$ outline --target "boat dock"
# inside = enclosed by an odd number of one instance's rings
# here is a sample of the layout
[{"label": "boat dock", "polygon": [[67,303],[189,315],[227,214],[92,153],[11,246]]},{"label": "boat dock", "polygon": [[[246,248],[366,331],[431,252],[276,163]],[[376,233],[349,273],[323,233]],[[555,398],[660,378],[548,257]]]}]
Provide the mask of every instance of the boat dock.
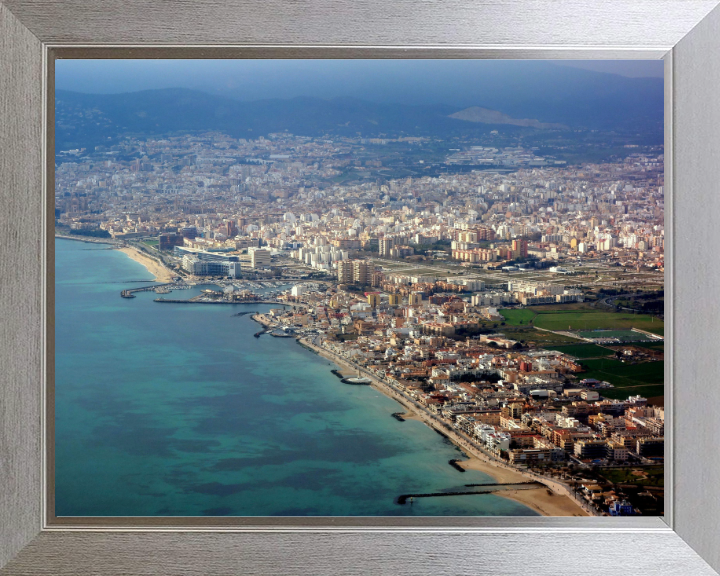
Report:
[{"label": "boat dock", "polygon": [[163,303],[186,304],[204,304],[227,305],[260,304],[265,304],[281,306],[294,306],[294,304],[269,300],[248,300],[244,301],[240,300],[212,300],[208,299],[203,295],[199,295],[189,299],[174,299],[160,298],[154,299],[154,302]]},{"label": "boat dock", "polygon": [[166,288],[174,285],[171,283],[167,283],[165,284],[156,284],[148,286],[137,288],[125,289],[121,291],[121,297],[126,298],[134,298],[136,292],[155,291],[159,288],[162,289],[161,293],[167,293],[170,291]]}]

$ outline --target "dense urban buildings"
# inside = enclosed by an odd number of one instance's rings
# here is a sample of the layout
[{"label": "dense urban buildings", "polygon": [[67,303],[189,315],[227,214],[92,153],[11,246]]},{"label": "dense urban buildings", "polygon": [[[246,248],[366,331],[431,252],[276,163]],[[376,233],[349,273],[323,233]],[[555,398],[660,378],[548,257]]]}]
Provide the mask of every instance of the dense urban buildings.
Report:
[{"label": "dense urban buildings", "polygon": [[620,515],[636,513],[659,495],[639,496],[630,481],[610,481],[596,469],[645,470],[662,463],[664,423],[662,378],[632,380],[645,370],[657,375],[662,365],[662,299],[664,260],[663,154],[660,148],[637,151],[631,146],[611,162],[569,164],[525,147],[469,146],[447,153],[429,176],[417,161],[418,176],[396,177],[384,171],[385,151],[391,144],[411,151],[434,144],[430,138],[374,139],[341,137],[309,138],[282,132],[250,140],[214,132],[161,138],[128,138],[118,145],[59,153],[56,174],[56,224],[58,233],[100,237],[131,245],[171,271],[176,285],[211,280],[221,287],[198,301],[253,301],[252,282],[275,282],[277,307],[258,319],[270,329],[287,331],[364,376],[487,459],[562,485],[593,512]]}]

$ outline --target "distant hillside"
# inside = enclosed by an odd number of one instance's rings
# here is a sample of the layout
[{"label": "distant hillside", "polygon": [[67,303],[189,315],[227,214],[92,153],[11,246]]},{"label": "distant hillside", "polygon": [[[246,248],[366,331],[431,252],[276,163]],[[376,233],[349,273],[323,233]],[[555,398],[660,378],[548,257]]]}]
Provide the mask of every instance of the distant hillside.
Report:
[{"label": "distant hillside", "polygon": [[298,98],[245,102],[186,89],[164,89],[122,94],[102,95],[85,94],[63,91],[56,91],[56,150],[98,145],[126,133],[158,134],[172,132],[212,130],[222,130],[236,137],[253,138],[273,132],[288,131],[294,134],[312,136],[331,134],[374,136],[380,134],[414,134],[427,135],[450,134],[458,130],[457,122],[447,117],[458,108],[443,105],[429,106],[407,106],[392,104],[379,104],[348,98],[325,100],[317,98]]},{"label": "distant hillside", "polygon": [[544,123],[534,119],[517,119],[496,110],[492,110],[485,108],[474,106],[449,115],[450,118],[471,122],[490,124],[503,124],[512,125],[542,129],[562,129],[567,130],[568,126],[557,123]]},{"label": "distant hillside", "polygon": [[146,135],[209,130],[221,130],[235,137],[255,138],[273,132],[288,131],[296,135],[317,136],[325,134],[366,137],[412,135],[445,138],[456,136],[475,137],[497,128],[507,133],[545,129],[586,128],[647,135],[661,141],[663,128],[662,81],[631,84],[639,89],[634,92],[624,80],[659,80],[655,79],[624,79],[620,81],[613,75],[597,74],[604,82],[598,96],[572,89],[579,95],[573,100],[568,87],[560,86],[551,94],[546,87],[540,95],[526,96],[527,92],[504,87],[508,97],[504,105],[487,104],[498,100],[498,95],[489,87],[481,94],[488,100],[479,100],[471,107],[440,104],[416,105],[372,102],[352,97],[320,98],[302,97],[248,101],[182,88],[161,89],[117,94],[88,94],[56,90],[56,151],[92,147],[113,142],[124,134]]}]

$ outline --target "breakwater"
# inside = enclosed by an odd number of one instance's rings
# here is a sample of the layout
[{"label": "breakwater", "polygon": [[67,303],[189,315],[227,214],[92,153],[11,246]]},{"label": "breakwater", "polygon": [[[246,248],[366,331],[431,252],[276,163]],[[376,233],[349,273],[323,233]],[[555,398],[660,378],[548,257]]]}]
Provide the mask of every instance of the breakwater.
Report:
[{"label": "breakwater", "polygon": [[358,385],[369,386],[373,383],[370,379],[361,377],[348,377],[342,379],[341,382],[346,384],[353,385]]},{"label": "breakwater", "polygon": [[121,291],[121,297],[126,298],[134,298],[135,296],[134,294],[138,292],[153,291],[158,288],[166,287],[172,284],[154,284],[152,285],[138,288],[126,289]]},{"label": "breakwater", "polygon": [[[252,338],[261,327],[232,315],[242,310],[267,310],[266,306],[248,305],[230,310],[221,306],[157,306],[149,292],[132,300],[118,301],[118,278],[138,278],[142,266],[112,249],[57,239],[56,244],[56,424],[55,443],[58,465],[54,476],[59,516],[210,516],[224,514],[243,516],[283,516],[300,510],[304,516],[428,516],[537,515],[526,506],[500,497],[428,498],[416,501],[413,508],[393,503],[398,494],[462,489],[463,483],[490,481],[480,471],[468,471],[459,483],[457,473],[445,463],[458,452],[414,421],[398,426],[387,416],[401,407],[393,401],[363,386],[339,386],[327,360],[298,348],[291,339]],[[328,490],[317,470],[332,470],[333,490]],[[172,479],[173,490],[154,491],[147,486]],[[372,489],[363,489],[358,478],[372,478]],[[97,325],[109,328],[98,339]],[[128,421],[128,405],[138,408]],[[114,486],[114,498],[108,498],[108,486]],[[348,457],[348,446],[361,457]],[[98,422],[103,422],[103,435],[98,437]]]},{"label": "breakwater", "polygon": [[271,301],[260,301],[256,300],[242,301],[214,300],[174,299],[158,298],[153,301],[160,303],[185,304],[209,304],[232,305],[261,304],[277,304],[277,302]]},{"label": "breakwater", "polygon": [[315,349],[303,343],[300,339],[296,339],[297,344],[304,348],[305,349],[317,355],[320,355],[319,352]]},{"label": "breakwater", "polygon": [[397,497],[396,502],[399,505],[404,505],[409,500],[421,498],[459,496],[472,495],[491,494],[499,491],[508,490],[526,490],[533,489],[544,486],[541,482],[524,482],[522,483],[488,484],[481,484],[475,485],[488,488],[487,490],[471,491],[457,491],[411,494],[403,494]]}]

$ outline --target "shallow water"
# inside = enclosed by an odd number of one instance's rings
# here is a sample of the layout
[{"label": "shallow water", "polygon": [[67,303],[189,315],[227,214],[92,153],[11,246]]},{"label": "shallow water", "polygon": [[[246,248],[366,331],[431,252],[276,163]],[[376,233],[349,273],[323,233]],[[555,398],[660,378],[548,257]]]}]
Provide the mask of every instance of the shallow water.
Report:
[{"label": "shallow water", "polygon": [[[418,421],[399,422],[390,416],[403,408],[371,387],[344,385],[329,371],[337,366],[298,345],[293,339],[252,336],[260,327],[247,316],[232,316],[239,311],[270,309],[265,305],[212,306],[155,303],[156,293],[139,293],[135,299],[120,298],[121,289],[139,285],[131,281],[153,279],[143,266],[104,246],[56,238],[56,515],[63,516],[337,515],[341,516],[448,515],[537,515],[530,508],[495,495],[475,495],[420,499],[402,506],[395,503],[400,494],[464,490],[464,483],[493,483],[490,477],[477,471],[458,472],[447,461],[463,455],[445,439]],[[186,299],[198,293],[199,289],[173,292],[172,298]]]}]

